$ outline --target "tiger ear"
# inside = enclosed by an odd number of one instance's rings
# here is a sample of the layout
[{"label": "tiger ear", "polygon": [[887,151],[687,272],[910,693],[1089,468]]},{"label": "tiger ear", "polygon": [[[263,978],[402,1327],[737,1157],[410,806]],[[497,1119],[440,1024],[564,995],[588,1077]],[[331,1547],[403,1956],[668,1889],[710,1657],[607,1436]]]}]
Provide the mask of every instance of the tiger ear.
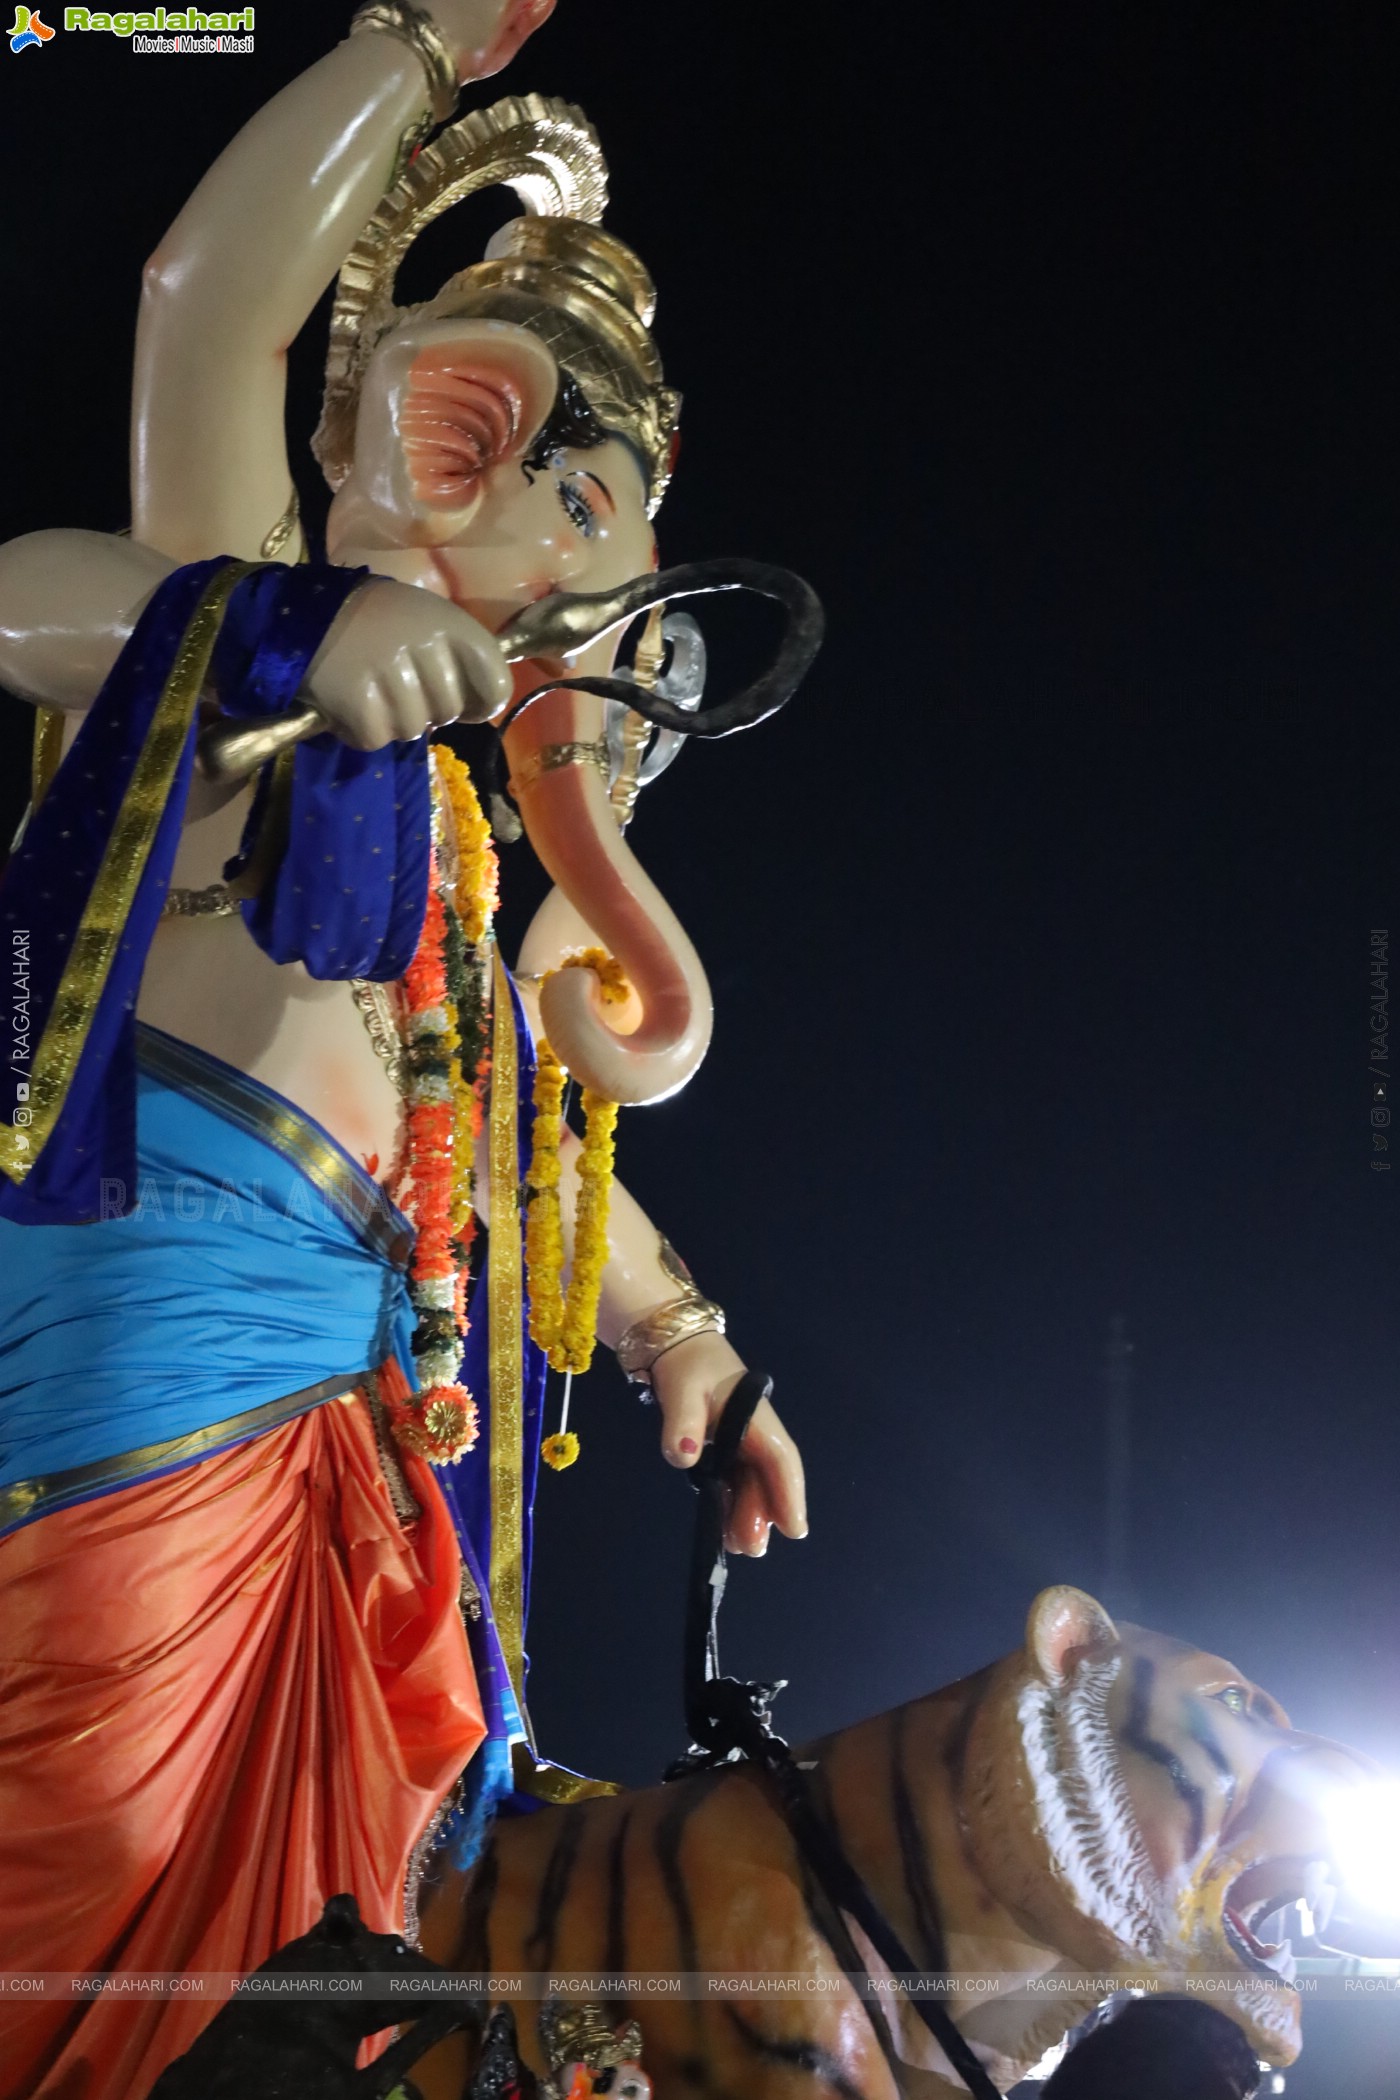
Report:
[{"label": "tiger ear", "polygon": [[1062,1585],[1044,1589],[1032,1604],[1027,1623],[1026,1648],[1037,1674],[1052,1687],[1061,1687],[1080,1661],[1102,1659],[1119,1644],[1118,1629],[1102,1605],[1079,1589]]}]

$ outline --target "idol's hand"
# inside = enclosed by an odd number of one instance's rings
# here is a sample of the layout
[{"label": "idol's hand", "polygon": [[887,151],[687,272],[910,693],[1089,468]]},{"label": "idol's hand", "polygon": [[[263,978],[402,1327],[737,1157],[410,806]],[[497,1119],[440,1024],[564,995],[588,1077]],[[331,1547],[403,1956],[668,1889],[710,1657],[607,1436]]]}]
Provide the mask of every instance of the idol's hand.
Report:
[{"label": "idol's hand", "polygon": [[391,742],[408,741],[456,719],[483,721],[510,701],[512,675],[492,634],[458,606],[419,586],[378,577],[354,592],[329,632],[307,675],[306,693],[340,739],[360,750],[374,750]]},{"label": "idol's hand", "polygon": [[[801,1538],[807,1530],[804,1474],[800,1454],[769,1401],[760,1401],[740,1448],[738,1469],[728,1517],[725,1542],[730,1551],[755,1556],[765,1553],[773,1525],[789,1538]],[[663,1417],[662,1450],[668,1461],[681,1469],[693,1465],[711,1436],[727,1399],[746,1371],[742,1361],[724,1336],[707,1331],[669,1348],[655,1363],[651,1373],[653,1390]]]},{"label": "idol's hand", "polygon": [[454,52],[461,84],[489,77],[502,70],[532,34],[553,12],[555,0],[428,0],[425,9]]}]

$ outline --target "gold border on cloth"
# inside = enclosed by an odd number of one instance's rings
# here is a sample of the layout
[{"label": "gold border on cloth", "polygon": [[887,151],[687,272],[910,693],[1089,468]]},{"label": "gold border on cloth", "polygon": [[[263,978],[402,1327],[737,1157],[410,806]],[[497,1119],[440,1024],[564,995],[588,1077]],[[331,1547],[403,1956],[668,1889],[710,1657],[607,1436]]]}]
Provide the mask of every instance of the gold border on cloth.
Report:
[{"label": "gold border on cloth", "polygon": [[38,808],[61,762],[66,718],[61,710],[40,705],[36,707],[32,750],[30,814]]},{"label": "gold border on cloth", "polygon": [[254,565],[231,561],[212,577],[184,632],[67,958],[49,1019],[35,1051],[29,1081],[30,1125],[0,1129],[0,1170],[13,1182],[24,1182],[51,1134],[65,1103],[124,932],[126,921],[164,815],[231,592]]},{"label": "gold border on cloth", "polygon": [[489,1321],[491,1542],[488,1586],[495,1623],[516,1700],[524,1719],[523,1654],[523,1360],[524,1324],[520,1195],[518,1063],[515,1012],[510,981],[498,947],[493,950],[493,1008],[489,1140],[488,1317]]},{"label": "gold border on cloth", "polygon": [[27,1521],[157,1473],[169,1471],[212,1454],[217,1449],[243,1441],[282,1424],[328,1401],[366,1389],[373,1374],[365,1370],[334,1377],[185,1435],[102,1460],[0,1488],[0,1536]]},{"label": "gold border on cloth", "polygon": [[577,1801],[615,1796],[625,1790],[620,1783],[591,1778],[538,1759],[526,1743],[517,1742],[512,1745],[512,1775],[516,1789],[553,1805],[568,1805]]},{"label": "gold border on cloth", "polygon": [[523,1549],[524,1327],[522,1193],[519,1147],[519,1068],[514,1000],[508,974],[497,947],[493,952],[492,1064],[489,1121],[490,1223],[488,1245],[491,1505],[490,1599],[496,1629],[528,1740],[512,1744],[513,1780],[518,1790],[557,1805],[620,1793],[618,1784],[581,1775],[539,1759],[524,1694]]},{"label": "gold border on cloth", "polygon": [[406,1221],[375,1182],[312,1119],[276,1092],[191,1044],[144,1024],[137,1024],[138,1062],[148,1071],[274,1149],[298,1169],[375,1252],[401,1269],[407,1266],[413,1248]]}]

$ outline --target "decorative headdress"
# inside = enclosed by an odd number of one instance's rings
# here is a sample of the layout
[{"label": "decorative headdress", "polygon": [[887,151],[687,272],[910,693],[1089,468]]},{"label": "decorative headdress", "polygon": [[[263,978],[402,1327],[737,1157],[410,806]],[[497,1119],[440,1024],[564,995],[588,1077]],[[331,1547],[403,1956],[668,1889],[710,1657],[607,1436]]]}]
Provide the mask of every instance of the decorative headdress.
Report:
[{"label": "decorative headdress", "polygon": [[[351,469],[356,412],[365,371],[377,343],[402,319],[471,316],[512,322],[544,342],[582,391],[600,423],[632,444],[644,463],[653,514],[671,475],[680,400],[663,382],[661,363],[649,331],[656,305],[653,284],[638,256],[599,225],[607,200],[607,169],[597,137],[581,110],[560,101],[532,95],[508,98],[450,126],[412,162],[384,199],[340,271],[332,318],[324,406],[313,448],[333,489],[340,486]],[[489,244],[487,259],[453,277],[434,300],[403,309],[393,300],[396,274],[411,244],[431,222],[463,198],[499,183],[512,187],[528,214],[507,224]]]}]

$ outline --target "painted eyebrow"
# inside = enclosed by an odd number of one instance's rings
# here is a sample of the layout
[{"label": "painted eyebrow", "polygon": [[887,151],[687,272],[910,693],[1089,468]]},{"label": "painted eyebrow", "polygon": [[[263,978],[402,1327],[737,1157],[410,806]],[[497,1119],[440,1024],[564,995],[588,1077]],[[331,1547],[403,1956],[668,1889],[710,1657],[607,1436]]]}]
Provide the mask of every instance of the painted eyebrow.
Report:
[{"label": "painted eyebrow", "polygon": [[612,511],[616,512],[616,503],[607,485],[595,474],[589,470],[579,469],[574,471],[582,478],[586,478],[594,482],[603,495]]}]

